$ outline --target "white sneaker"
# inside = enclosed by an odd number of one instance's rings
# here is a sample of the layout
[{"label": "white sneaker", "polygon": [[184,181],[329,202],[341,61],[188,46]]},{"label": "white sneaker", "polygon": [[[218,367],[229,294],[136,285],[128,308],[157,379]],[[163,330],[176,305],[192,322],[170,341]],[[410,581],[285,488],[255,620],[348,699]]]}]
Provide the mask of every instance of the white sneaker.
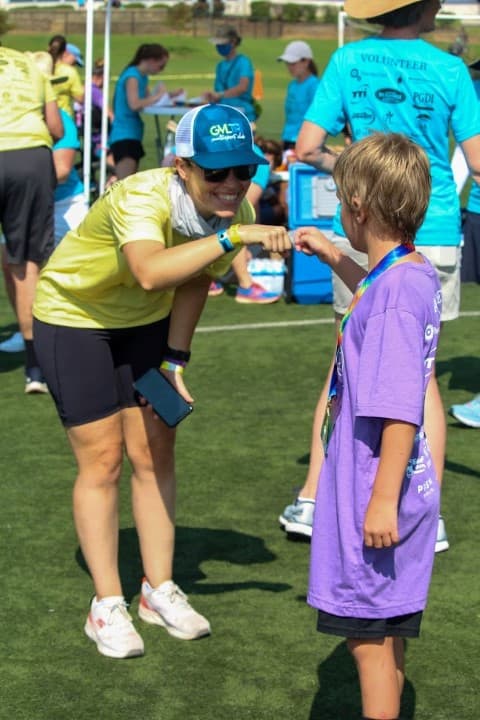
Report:
[{"label": "white sneaker", "polygon": [[449,549],[449,543],[446,531],[445,523],[444,518],[440,515],[438,520],[437,535],[435,547],[435,553],[438,553],[446,551]]},{"label": "white sneaker", "polygon": [[41,371],[39,367],[31,367],[26,370],[25,377],[25,394],[44,394],[48,393],[48,388],[42,375]]},{"label": "white sneaker", "polygon": [[95,596],[92,601],[90,611],[84,629],[87,636],[96,643],[98,651],[103,655],[114,658],[125,658],[143,655],[144,651],[144,642],[133,626],[132,619],[127,610],[127,605],[123,596],[110,596],[97,601]]},{"label": "white sneaker", "polygon": [[311,538],[312,534],[313,521],[313,517],[315,506],[315,500],[311,499],[297,497],[293,504],[287,505],[283,512],[279,517],[279,522],[283,527],[287,534]]},{"label": "white sneaker", "polygon": [[156,588],[152,588],[146,579],[144,578],[139,606],[139,617],[147,623],[160,625],[166,629],[169,634],[177,638],[187,640],[196,639],[211,633],[210,625],[207,619],[193,609],[189,603],[187,597],[173,581],[166,581]]}]

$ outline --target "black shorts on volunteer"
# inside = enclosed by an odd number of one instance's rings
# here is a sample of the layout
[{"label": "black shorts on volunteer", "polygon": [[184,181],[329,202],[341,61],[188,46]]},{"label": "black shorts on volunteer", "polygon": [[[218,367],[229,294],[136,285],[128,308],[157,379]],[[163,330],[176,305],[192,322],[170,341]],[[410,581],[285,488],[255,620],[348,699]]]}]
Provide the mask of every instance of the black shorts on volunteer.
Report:
[{"label": "black shorts on volunteer", "polygon": [[318,610],[317,615],[317,630],[322,633],[336,635],[353,639],[380,639],[386,637],[392,637],[415,638],[419,636],[423,612],[421,611],[389,618],[377,618],[373,619],[352,617],[348,616],[342,617]]},{"label": "black shorts on volunteer", "polygon": [[0,151],[0,221],[5,239],[7,261],[11,264],[17,265],[30,261],[41,265],[47,260],[54,248],[54,191],[56,184],[56,179],[51,150],[47,146],[25,149]]},{"label": "black shorts on volunteer", "polygon": [[112,143],[109,148],[113,156],[115,164],[125,158],[130,158],[138,161],[146,155],[142,143],[137,140],[127,140],[120,140]]},{"label": "black shorts on volunteer", "polygon": [[64,426],[68,428],[102,419],[124,408],[137,406],[133,382],[152,367],[159,367],[165,353],[168,338],[169,322],[168,318],[147,325],[128,328],[106,329],[75,328],[48,324],[34,318],[34,346],[43,375],[53,398],[60,418]]}]

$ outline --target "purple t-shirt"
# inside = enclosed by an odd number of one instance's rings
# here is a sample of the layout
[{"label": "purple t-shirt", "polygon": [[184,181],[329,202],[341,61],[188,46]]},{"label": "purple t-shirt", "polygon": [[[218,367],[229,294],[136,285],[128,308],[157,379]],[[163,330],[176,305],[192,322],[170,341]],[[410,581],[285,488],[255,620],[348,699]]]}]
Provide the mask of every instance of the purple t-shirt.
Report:
[{"label": "purple t-shirt", "polygon": [[102,109],[103,103],[103,90],[99,87],[96,85],[92,83],[92,105],[93,105]]},{"label": "purple t-shirt", "polygon": [[[339,411],[319,480],[313,528],[308,603],[314,607],[335,615],[363,618],[387,618],[423,610],[426,602],[433,562],[439,510],[439,487],[423,427],[425,389],[432,372],[440,328],[441,294],[436,273],[428,261],[416,263],[406,261],[393,266],[376,279],[364,293],[345,326],[340,357],[337,362]],[[400,542],[391,548],[375,549],[366,547],[363,542],[363,523],[378,468],[381,437],[384,419],[404,421],[417,425],[418,430],[400,495],[398,515]]]}]

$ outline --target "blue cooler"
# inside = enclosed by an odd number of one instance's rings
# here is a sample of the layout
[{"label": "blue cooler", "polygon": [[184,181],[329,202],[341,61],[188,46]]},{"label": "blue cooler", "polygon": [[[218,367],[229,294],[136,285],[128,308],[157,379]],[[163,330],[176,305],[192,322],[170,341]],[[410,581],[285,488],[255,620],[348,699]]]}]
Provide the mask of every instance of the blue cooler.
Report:
[{"label": "blue cooler", "polygon": [[[289,168],[288,202],[289,206],[289,229],[293,230],[302,226],[311,226],[318,227],[328,236],[332,231],[332,223],[338,204],[335,184],[331,175],[319,171],[309,165],[294,162]],[[314,256],[308,256],[300,252],[292,251],[289,258],[286,282],[286,299],[301,304],[331,303],[333,298],[332,283],[332,272],[330,267]]]}]

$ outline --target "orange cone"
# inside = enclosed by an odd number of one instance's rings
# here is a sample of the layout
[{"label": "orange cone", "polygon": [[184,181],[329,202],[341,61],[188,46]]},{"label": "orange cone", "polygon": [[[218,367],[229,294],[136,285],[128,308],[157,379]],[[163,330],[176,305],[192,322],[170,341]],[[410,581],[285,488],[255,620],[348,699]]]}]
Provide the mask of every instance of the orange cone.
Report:
[{"label": "orange cone", "polygon": [[262,100],[264,97],[264,93],[262,72],[259,70],[254,70],[254,80],[252,92],[252,95],[255,100]]}]

